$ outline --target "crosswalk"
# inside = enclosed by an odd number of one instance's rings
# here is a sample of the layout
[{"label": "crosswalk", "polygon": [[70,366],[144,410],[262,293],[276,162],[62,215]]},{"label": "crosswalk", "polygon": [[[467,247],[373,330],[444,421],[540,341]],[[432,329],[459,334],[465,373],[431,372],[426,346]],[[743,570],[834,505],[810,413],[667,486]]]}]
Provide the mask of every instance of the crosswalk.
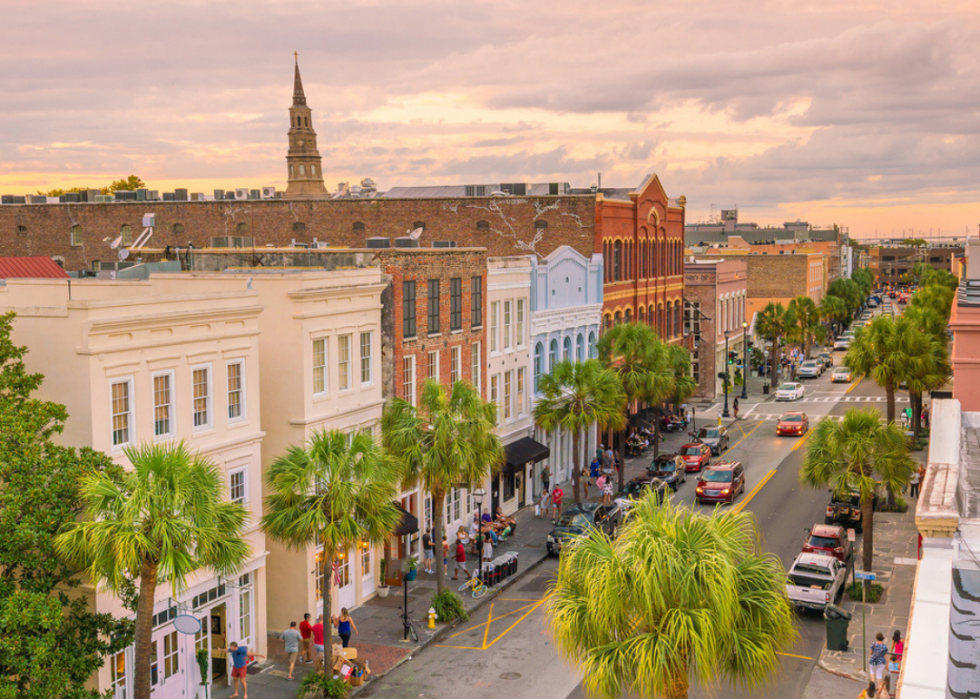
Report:
[{"label": "crosswalk", "polygon": [[[845,403],[853,404],[858,403],[886,403],[888,398],[880,396],[846,396],[835,395],[823,397],[817,396],[805,396],[801,399],[794,401],[788,401],[773,404],[775,405],[786,406],[788,410],[795,409],[791,406],[806,405],[810,404]],[[724,404],[716,403],[706,408],[696,410],[696,415],[708,415],[721,412]],[[753,405],[742,405],[742,412],[753,409],[758,405],[773,405],[772,403],[767,402]],[[906,396],[896,396],[896,403],[909,403],[910,399]]]}]

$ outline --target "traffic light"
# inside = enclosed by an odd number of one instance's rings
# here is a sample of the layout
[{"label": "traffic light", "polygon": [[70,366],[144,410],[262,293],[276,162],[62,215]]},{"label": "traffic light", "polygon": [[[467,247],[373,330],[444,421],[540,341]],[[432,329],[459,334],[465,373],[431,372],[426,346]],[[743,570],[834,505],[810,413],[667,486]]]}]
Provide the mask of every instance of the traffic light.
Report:
[{"label": "traffic light", "polygon": [[736,352],[734,351],[729,351],[728,354],[728,364],[731,365],[735,363],[736,359]]}]

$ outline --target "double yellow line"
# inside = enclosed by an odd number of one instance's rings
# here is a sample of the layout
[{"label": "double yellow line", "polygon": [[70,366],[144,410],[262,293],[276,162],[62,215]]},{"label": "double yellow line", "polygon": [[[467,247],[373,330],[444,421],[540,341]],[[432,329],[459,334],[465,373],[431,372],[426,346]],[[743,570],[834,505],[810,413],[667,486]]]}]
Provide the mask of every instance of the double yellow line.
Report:
[{"label": "double yellow line", "polygon": [[753,498],[776,473],[776,469],[771,469],[763,478],[743,499],[743,500],[733,507],[733,511],[740,512],[746,507]]}]

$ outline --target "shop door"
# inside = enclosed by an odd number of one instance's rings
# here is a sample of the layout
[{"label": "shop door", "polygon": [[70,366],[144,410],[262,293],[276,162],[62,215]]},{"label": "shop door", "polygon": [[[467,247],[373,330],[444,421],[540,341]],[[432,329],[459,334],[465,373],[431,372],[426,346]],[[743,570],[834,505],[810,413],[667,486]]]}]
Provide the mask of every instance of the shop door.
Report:
[{"label": "shop door", "polygon": [[362,600],[375,591],[375,579],[374,575],[372,554],[373,552],[371,547],[364,547],[363,544],[360,550],[360,568],[361,578]]},{"label": "shop door", "polygon": [[340,608],[345,608],[350,609],[354,606],[356,598],[353,580],[350,550],[344,556],[336,558],[336,575],[334,581],[337,587],[338,593],[338,613]]},{"label": "shop door", "polygon": [[184,676],[186,653],[184,639],[171,625],[166,627],[154,635],[151,647],[151,696],[155,699],[178,699],[185,696],[185,680]]}]

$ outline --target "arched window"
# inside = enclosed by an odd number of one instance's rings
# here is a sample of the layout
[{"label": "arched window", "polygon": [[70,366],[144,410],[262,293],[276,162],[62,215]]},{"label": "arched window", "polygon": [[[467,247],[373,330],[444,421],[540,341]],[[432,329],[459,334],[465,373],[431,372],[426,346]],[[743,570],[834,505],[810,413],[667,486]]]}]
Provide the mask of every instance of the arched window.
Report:
[{"label": "arched window", "polygon": [[583,334],[579,333],[577,337],[576,346],[576,360],[580,362],[585,361],[585,339]]},{"label": "arched window", "polygon": [[133,239],[131,226],[128,224],[122,224],[120,230],[121,244],[127,246],[132,244]]},{"label": "arched window", "polygon": [[311,163],[310,170],[311,175],[316,175],[316,165]]},{"label": "arched window", "polygon": [[563,341],[563,361],[572,361],[572,342],[571,338],[566,336]]},{"label": "arched window", "polygon": [[590,331],[588,341],[588,355],[590,359],[598,357],[597,356],[596,336],[594,331]]},{"label": "arched window", "polygon": [[674,326],[675,334],[679,336],[682,334],[682,313],[681,300],[676,300],[674,307]]},{"label": "arched window", "polygon": [[602,318],[602,326],[604,330],[609,330],[612,326],[612,317],[609,313],[605,313]]},{"label": "arched window", "polygon": [[289,169],[290,177],[291,179],[295,177],[294,167],[295,166],[291,164],[289,165]]},{"label": "arched window", "polygon": [[416,229],[425,229],[425,222],[421,221],[415,221],[412,226],[413,230]]},{"label": "arched window", "polygon": [[544,359],[543,354],[543,346],[541,342],[535,344],[534,357],[534,385],[535,391],[540,390],[540,378],[543,372],[543,363]]},{"label": "arched window", "polygon": [[622,241],[614,241],[613,260],[613,277],[614,281],[618,281],[622,279]]},{"label": "arched window", "polygon": [[237,224],[236,229],[236,233],[240,235],[247,234],[249,233],[249,227],[247,223],[242,222]]},{"label": "arched window", "polygon": [[672,315],[669,302],[668,303],[666,313],[666,321],[664,333],[664,339],[668,339],[673,336],[672,321]]},{"label": "arched window", "polygon": [[647,320],[648,324],[652,327],[656,327],[656,321],[655,308],[653,304],[650,304],[648,311]]},{"label": "arched window", "polygon": [[359,221],[355,221],[352,225],[353,232],[365,232],[365,224]]},{"label": "arched window", "polygon": [[183,224],[179,223],[175,223],[172,227],[172,231],[174,235],[182,236],[185,232],[185,228]]},{"label": "arched window", "polygon": [[548,369],[549,373],[553,370],[558,361],[558,343],[557,339],[551,339],[549,346],[549,364]]},{"label": "arched window", "polygon": [[625,311],[624,316],[624,322],[628,324],[632,321],[632,309],[628,307]]},{"label": "arched window", "polygon": [[622,322],[622,316],[621,312],[616,311],[614,318],[614,325],[619,326]]},{"label": "arched window", "polygon": [[306,173],[305,164],[300,164],[299,167],[299,172],[301,176],[305,176]]},{"label": "arched window", "polygon": [[638,316],[637,320],[639,323],[643,323],[645,319],[645,310],[643,306],[640,306],[638,310]]},{"label": "arched window", "polygon": [[301,234],[305,233],[306,229],[305,223],[301,222],[294,222],[292,225],[292,232]]},{"label": "arched window", "polygon": [[664,316],[664,309],[663,305],[658,303],[657,310],[657,322],[656,327],[658,332],[662,337],[664,334],[665,321]]},{"label": "arched window", "polygon": [[534,224],[535,229],[547,229],[548,225],[547,221],[541,220],[537,220]]},{"label": "arched window", "polygon": [[488,221],[482,220],[476,222],[476,230],[489,230],[490,227]]}]

